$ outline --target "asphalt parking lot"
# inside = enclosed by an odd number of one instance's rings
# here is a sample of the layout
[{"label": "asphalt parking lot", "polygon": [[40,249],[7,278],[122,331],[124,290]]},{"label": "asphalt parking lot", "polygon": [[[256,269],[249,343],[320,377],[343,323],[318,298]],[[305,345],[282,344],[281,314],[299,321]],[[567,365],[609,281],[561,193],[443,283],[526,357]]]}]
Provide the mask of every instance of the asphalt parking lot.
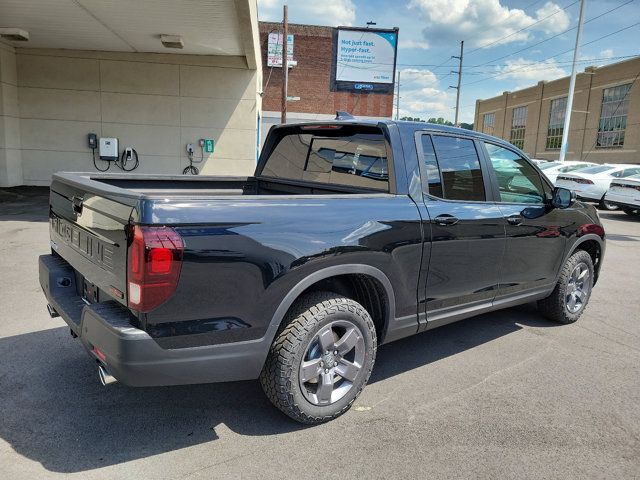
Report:
[{"label": "asphalt parking lot", "polygon": [[609,240],[602,274],[586,312],[577,324],[561,327],[545,320],[529,305],[481,316],[381,347],[370,383],[349,413],[328,424],[306,428],[290,421],[268,403],[257,382],[158,388],[131,389],[118,384],[105,388],[98,383],[95,365],[59,319],[49,319],[37,277],[37,255],[48,252],[46,190],[0,190],[0,303],[3,315],[0,325],[0,479],[42,479],[69,476],[86,479],[137,478],[161,479],[236,478],[543,478],[638,478],[640,472],[640,221],[619,212],[602,213]]}]

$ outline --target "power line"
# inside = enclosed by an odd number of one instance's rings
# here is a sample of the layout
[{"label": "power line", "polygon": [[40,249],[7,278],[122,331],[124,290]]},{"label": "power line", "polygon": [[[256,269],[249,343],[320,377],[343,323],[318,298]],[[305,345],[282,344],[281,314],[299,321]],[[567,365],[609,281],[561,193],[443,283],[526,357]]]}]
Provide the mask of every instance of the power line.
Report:
[{"label": "power line", "polygon": [[[495,61],[503,59],[533,48],[562,35],[576,29],[578,26],[574,26],[557,34],[553,35],[533,44],[510,53],[493,59],[486,62],[480,64],[467,67],[468,68],[476,68],[487,65]],[[584,22],[585,24],[589,23],[598,19],[635,1],[636,0],[627,0],[626,2],[615,7],[594,17],[589,19]]]},{"label": "power line", "polygon": [[[586,43],[579,46],[583,47],[592,44],[616,34],[634,27],[640,25],[640,21],[633,24],[622,28],[604,35],[598,38]],[[463,84],[467,86],[472,85],[486,81],[500,76],[505,74],[502,72],[498,72],[498,73],[489,77],[479,80],[465,84]],[[556,54],[546,58],[540,61],[540,63],[544,62],[551,59],[565,54],[573,51],[575,49],[572,48]],[[509,74],[522,69],[516,68],[509,72]]]},{"label": "power line", "polygon": [[468,54],[471,54],[477,51],[496,44],[507,38],[511,37],[540,23],[563,11],[565,11],[572,6],[579,2],[579,0],[576,0],[565,7],[561,9],[556,10],[551,14],[545,17],[534,22],[529,25],[509,34],[489,43],[480,46],[470,51]]}]

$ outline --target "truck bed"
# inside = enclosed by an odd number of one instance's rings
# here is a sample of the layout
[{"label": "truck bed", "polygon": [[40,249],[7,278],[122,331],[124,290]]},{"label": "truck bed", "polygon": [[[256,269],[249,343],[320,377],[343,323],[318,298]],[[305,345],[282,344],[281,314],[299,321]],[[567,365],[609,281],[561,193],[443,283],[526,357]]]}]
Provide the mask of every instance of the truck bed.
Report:
[{"label": "truck bed", "polygon": [[321,185],[313,182],[293,181],[264,177],[208,176],[143,175],[119,174],[97,174],[81,172],[67,172],[54,175],[54,180],[66,184],[97,194],[140,200],[149,199],[185,197],[189,198],[206,197],[260,195],[311,195],[381,193],[365,188],[344,187],[337,185]]}]

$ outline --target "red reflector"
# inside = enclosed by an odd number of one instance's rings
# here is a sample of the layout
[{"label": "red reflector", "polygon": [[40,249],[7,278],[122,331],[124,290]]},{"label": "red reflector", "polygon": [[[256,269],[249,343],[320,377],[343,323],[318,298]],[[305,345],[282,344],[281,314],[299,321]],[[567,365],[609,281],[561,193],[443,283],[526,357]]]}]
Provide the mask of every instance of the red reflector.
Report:
[{"label": "red reflector", "polygon": [[100,350],[96,347],[94,346],[92,349],[92,351],[101,361],[106,362],[106,355]]},{"label": "red reflector", "polygon": [[181,236],[171,227],[161,227],[134,226],[131,233],[128,255],[128,276],[127,280],[128,292],[128,304],[130,308],[144,313],[152,310],[168,300],[175,291],[180,275],[184,245]]},{"label": "red reflector", "polygon": [[109,289],[109,293],[113,296],[117,298],[123,299],[125,297],[124,296],[123,292],[116,288],[112,286],[110,286]]}]

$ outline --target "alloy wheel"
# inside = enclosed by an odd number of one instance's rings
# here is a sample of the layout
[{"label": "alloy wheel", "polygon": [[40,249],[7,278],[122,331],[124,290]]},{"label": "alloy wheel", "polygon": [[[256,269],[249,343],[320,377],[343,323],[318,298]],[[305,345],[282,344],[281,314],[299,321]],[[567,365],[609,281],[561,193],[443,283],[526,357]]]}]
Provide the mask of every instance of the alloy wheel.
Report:
[{"label": "alloy wheel", "polygon": [[565,296],[565,303],[567,310],[571,313],[576,313],[584,306],[588,298],[591,286],[590,285],[590,274],[588,266],[584,263],[580,262],[573,270],[568,280]]},{"label": "alloy wheel", "polygon": [[314,336],[307,347],[299,368],[299,380],[302,392],[306,399],[314,405],[330,405],[338,401],[348,393],[362,374],[365,357],[365,344],[364,337],[358,326],[348,320],[336,320],[322,327]]}]

